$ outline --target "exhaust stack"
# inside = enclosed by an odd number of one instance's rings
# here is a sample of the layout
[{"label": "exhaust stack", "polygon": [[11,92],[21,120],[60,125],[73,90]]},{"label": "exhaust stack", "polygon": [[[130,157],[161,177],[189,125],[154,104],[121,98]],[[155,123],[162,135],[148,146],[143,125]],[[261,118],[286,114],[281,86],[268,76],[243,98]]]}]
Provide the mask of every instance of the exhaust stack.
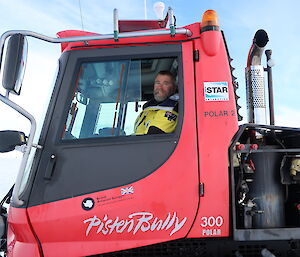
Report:
[{"label": "exhaust stack", "polygon": [[263,30],[258,30],[255,34],[253,39],[253,43],[251,47],[248,55],[247,66],[245,70],[246,82],[247,107],[248,113],[248,122],[251,123],[263,124],[267,124],[266,109],[265,87],[264,84],[264,68],[261,64],[261,57],[263,53],[264,48],[269,40],[267,33]]}]

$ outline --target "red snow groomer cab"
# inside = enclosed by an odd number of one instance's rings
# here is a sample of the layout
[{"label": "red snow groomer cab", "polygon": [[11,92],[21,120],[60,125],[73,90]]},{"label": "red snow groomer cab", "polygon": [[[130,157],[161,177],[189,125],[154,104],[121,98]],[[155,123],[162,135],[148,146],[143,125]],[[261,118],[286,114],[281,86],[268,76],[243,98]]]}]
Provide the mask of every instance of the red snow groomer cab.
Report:
[{"label": "red snow groomer cab", "polygon": [[[264,69],[260,59],[268,38],[265,31],[258,30],[249,53],[247,69],[247,103],[250,123],[238,126],[239,118],[236,93],[237,83],[232,73],[231,61],[216,13],[210,9],[204,13],[202,21],[180,28],[175,27],[173,10],[169,8],[166,19],[149,21],[118,21],[117,10],[114,11],[114,34],[104,35],[80,31],[64,31],[58,33],[58,38],[52,38],[29,31],[8,31],[1,36],[1,50],[8,38],[3,75],[3,85],[7,93],[0,96],[0,100],[31,120],[30,134],[12,130],[0,132],[0,152],[8,152],[16,148],[24,153],[18,176],[14,187],[1,202],[0,236],[2,252],[11,257],[136,256],[241,256],[300,256],[300,246],[300,129],[267,125],[265,117],[266,108],[263,84]],[[58,74],[45,119],[36,125],[33,116],[9,99],[10,92],[19,95],[26,61],[27,36],[54,43],[61,43],[62,54],[59,60]],[[166,112],[162,119],[176,119],[176,129],[170,133],[136,135],[134,125],[144,106],[153,96],[153,83],[159,71],[169,71],[175,75],[177,84],[178,117]],[[10,202],[9,211],[4,205]]]}]

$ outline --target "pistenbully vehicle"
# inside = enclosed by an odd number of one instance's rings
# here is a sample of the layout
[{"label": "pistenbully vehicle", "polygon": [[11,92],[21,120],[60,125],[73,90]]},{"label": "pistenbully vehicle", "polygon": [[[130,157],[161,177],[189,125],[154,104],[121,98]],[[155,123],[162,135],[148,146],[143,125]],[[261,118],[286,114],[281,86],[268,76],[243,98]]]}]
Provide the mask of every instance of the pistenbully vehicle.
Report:
[{"label": "pistenbully vehicle", "polygon": [[[0,40],[2,54],[5,41],[9,38],[3,76],[3,84],[7,95],[0,95],[0,100],[20,113],[31,121],[30,135],[17,131],[0,131],[0,152],[13,151],[16,147],[24,153],[19,173],[13,191],[2,200],[0,225],[1,247],[7,256],[21,257],[62,256],[169,256],[300,256],[300,129],[274,126],[274,118],[271,107],[271,125],[266,125],[266,102],[264,94],[264,69],[261,63],[261,57],[268,38],[265,31],[259,30],[256,34],[249,54],[246,72],[247,80],[247,101],[250,123],[238,126],[237,83],[232,73],[231,61],[216,13],[210,9],[204,13],[202,21],[176,29],[173,11],[170,7],[165,20],[145,21],[119,21],[116,9],[114,13],[114,34],[103,35],[81,31],[64,31],[58,33],[58,38],[52,38],[29,31],[9,31],[3,34]],[[26,59],[26,37],[32,37],[53,43],[61,43],[62,54],[59,60],[59,69],[48,110],[39,133],[35,134],[36,122],[30,114],[9,99],[9,93],[20,94],[22,80]],[[168,70],[176,74],[178,83],[179,109],[178,124],[174,133],[151,135],[134,135],[133,130],[134,121],[141,110],[143,103],[151,98],[155,75],[162,70]],[[3,204],[11,199],[8,214]]]}]

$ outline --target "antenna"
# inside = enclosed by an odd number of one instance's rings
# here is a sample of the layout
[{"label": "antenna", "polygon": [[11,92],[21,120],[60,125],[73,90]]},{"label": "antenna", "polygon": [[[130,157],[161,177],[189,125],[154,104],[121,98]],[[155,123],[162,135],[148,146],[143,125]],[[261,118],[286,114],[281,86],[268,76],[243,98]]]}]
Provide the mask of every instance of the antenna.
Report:
[{"label": "antenna", "polygon": [[147,20],[147,0],[144,0],[144,12],[145,20]]},{"label": "antenna", "polygon": [[82,13],[81,4],[81,0],[78,0],[80,13],[81,21],[82,30],[84,31],[83,20]]}]

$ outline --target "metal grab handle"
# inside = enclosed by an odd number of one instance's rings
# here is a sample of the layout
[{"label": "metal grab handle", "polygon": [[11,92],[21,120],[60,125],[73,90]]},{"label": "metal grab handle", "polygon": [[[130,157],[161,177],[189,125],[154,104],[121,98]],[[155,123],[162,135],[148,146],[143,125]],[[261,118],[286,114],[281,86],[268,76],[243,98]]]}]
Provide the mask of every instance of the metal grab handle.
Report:
[{"label": "metal grab handle", "polygon": [[49,162],[48,162],[44,176],[45,179],[50,180],[52,177],[54,169],[56,162],[57,159],[55,154],[51,154]]}]

